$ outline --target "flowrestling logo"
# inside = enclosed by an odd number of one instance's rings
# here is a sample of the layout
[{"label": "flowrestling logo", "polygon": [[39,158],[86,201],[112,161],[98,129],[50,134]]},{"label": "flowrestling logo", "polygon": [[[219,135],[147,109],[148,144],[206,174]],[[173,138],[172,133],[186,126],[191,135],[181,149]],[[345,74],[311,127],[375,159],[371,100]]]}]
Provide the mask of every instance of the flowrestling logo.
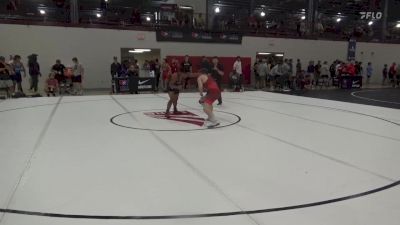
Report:
[{"label": "flowrestling logo", "polygon": [[366,19],[364,20],[373,19],[381,19],[383,15],[382,12],[360,12],[361,16],[361,19]]},{"label": "flowrestling logo", "polygon": [[153,118],[167,120],[174,121],[191,124],[197,126],[201,127],[203,126],[205,122],[204,118],[202,118],[199,116],[191,112],[187,111],[182,111],[176,114],[172,114],[172,113],[168,115],[167,116],[165,112],[148,112],[144,113],[145,115]]}]

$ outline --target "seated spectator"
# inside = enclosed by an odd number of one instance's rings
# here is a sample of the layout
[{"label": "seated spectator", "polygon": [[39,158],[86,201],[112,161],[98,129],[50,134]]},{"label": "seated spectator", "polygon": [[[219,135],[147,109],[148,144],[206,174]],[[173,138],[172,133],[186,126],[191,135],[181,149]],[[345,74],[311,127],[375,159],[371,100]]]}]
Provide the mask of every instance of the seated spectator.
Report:
[{"label": "seated spectator", "polygon": [[61,60],[57,59],[56,62],[57,63],[52,66],[52,73],[53,71],[55,75],[55,79],[57,79],[59,84],[65,81],[64,71],[66,68],[61,62]]},{"label": "seated spectator", "polygon": [[55,72],[51,72],[49,75],[48,79],[46,80],[45,87],[45,91],[48,97],[49,97],[51,93],[51,95],[56,96],[56,94],[55,94],[59,87],[59,84],[57,79],[55,79]]}]

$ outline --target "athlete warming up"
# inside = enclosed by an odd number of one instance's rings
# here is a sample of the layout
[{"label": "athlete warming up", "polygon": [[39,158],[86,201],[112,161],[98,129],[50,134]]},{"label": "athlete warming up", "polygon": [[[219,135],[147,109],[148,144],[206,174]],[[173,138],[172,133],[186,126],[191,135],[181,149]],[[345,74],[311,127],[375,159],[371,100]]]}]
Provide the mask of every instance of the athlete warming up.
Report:
[{"label": "athlete warming up", "polygon": [[[204,111],[207,115],[208,116],[206,126],[209,128],[213,128],[220,125],[216,119],[213,112],[213,103],[220,98],[221,94],[221,92],[215,80],[210,76],[206,70],[200,70],[200,74],[197,80],[198,80],[198,86],[201,97],[200,101],[199,102],[203,105],[203,109]],[[204,96],[202,95],[205,90],[208,93]]]},{"label": "athlete warming up", "polygon": [[174,108],[174,114],[178,114],[177,105],[178,100],[181,87],[181,85],[178,73],[173,73],[168,77],[167,84],[167,88],[169,97],[169,101],[167,105],[166,115],[168,116],[170,113],[170,109],[173,104]]}]

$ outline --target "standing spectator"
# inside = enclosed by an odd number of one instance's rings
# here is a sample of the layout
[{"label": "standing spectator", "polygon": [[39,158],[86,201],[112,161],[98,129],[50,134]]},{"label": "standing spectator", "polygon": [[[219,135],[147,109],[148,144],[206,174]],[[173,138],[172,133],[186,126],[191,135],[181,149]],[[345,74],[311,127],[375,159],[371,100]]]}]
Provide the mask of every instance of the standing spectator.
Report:
[{"label": "standing spectator", "polygon": [[169,77],[171,74],[171,68],[169,64],[167,59],[164,59],[164,60],[161,66],[162,72],[163,87],[164,91],[167,91],[167,83],[169,79]]},{"label": "standing spectator", "polygon": [[[211,75],[216,82],[218,86],[222,93],[222,79],[224,75],[224,68],[223,66],[219,61],[218,57],[214,56],[216,57],[213,57],[212,62]],[[222,103],[222,96],[221,94],[218,100],[218,105],[221,105]]]},{"label": "standing spectator", "polygon": [[197,18],[195,20],[196,28],[199,29],[204,30],[205,28],[205,23],[204,19],[202,15],[202,13],[199,13]]},{"label": "standing spectator", "polygon": [[296,75],[302,71],[302,65],[300,59],[297,59],[296,68]]},{"label": "standing spectator", "polygon": [[138,94],[138,83],[139,73],[140,67],[139,69],[138,61],[136,60],[134,60],[134,62],[130,64],[127,73],[128,77],[129,87],[130,94],[134,94],[132,93]]},{"label": "standing spectator", "polygon": [[256,82],[256,87],[254,88],[258,89],[260,84],[260,77],[258,71],[258,67],[261,62],[262,61],[258,58],[257,57],[253,66],[253,71],[255,76]]},{"label": "standing spectator", "polygon": [[384,64],[384,69],[382,71],[382,85],[385,85],[385,82],[388,76],[388,65],[386,64]]},{"label": "standing spectator", "polygon": [[259,64],[257,70],[259,77],[260,86],[259,87],[260,89],[265,88],[266,84],[266,77],[269,73],[270,72],[269,69],[267,62],[265,58],[263,58]]},{"label": "standing spectator", "polygon": [[370,63],[369,61],[366,69],[367,80],[366,83],[368,84],[370,83],[370,79],[373,74],[373,69],[371,61]]},{"label": "standing spectator", "polygon": [[82,95],[83,93],[83,92],[82,82],[84,74],[84,69],[82,65],[81,65],[76,57],[75,56],[72,60],[74,65],[73,66],[73,82],[74,94],[78,95]]},{"label": "standing spectator", "polygon": [[283,71],[283,75],[281,77],[281,81],[280,81],[283,87],[283,91],[290,91],[289,86],[289,82],[290,68],[288,59],[284,59],[284,62],[282,66]]},{"label": "standing spectator", "polygon": [[28,63],[30,79],[31,79],[30,91],[32,91],[35,93],[37,93],[38,89],[39,76],[41,77],[42,75],[40,71],[40,66],[38,62],[37,61],[37,54],[33,54],[29,56],[28,57]]},{"label": "standing spectator", "polygon": [[155,59],[154,64],[154,69],[156,82],[155,86],[156,84],[156,91],[158,91],[159,87],[160,78],[161,74],[161,66],[158,59]]},{"label": "standing spectator", "polygon": [[363,72],[362,62],[356,62],[355,66],[356,70],[356,75],[358,76],[362,76]]},{"label": "standing spectator", "polygon": [[116,92],[116,88],[115,79],[116,78],[120,76],[122,72],[122,66],[118,61],[118,59],[115,55],[113,58],[113,62],[110,67],[111,81],[111,93],[115,93]]},{"label": "standing spectator", "polygon": [[315,64],[314,75],[314,85],[317,86],[319,85],[319,81],[321,73],[321,62],[319,59],[316,65]]},{"label": "standing spectator", "polygon": [[328,86],[329,84],[329,73],[328,62],[326,61],[324,61],[323,65],[321,67],[321,78],[323,81],[323,85]]},{"label": "standing spectator", "polygon": [[398,87],[400,87],[400,63],[396,69],[396,82]]},{"label": "standing spectator", "polygon": [[[347,72],[349,76],[355,76],[356,74],[356,68],[354,62],[349,62],[347,66]],[[369,77],[367,80],[367,83],[369,83]]]},{"label": "standing spectator", "polygon": [[310,61],[308,66],[307,69],[306,79],[310,80],[311,82],[311,86],[313,85],[314,77],[315,68],[314,63],[313,61]]},{"label": "standing spectator", "polygon": [[282,66],[282,61],[278,61],[278,65],[277,63],[271,70],[270,86],[270,90],[273,91],[277,88],[278,88],[282,85],[282,82],[279,87],[278,87],[277,82],[277,81],[281,80],[281,76],[285,75],[284,74],[283,65]]},{"label": "standing spectator", "polygon": [[5,89],[7,92],[7,96],[9,96],[12,92],[13,83],[11,79],[11,77],[12,71],[10,66],[6,64],[5,59],[3,56],[0,56],[0,88]]},{"label": "standing spectator", "polygon": [[121,75],[122,69],[122,65],[118,62],[118,58],[116,57],[117,56],[113,57],[113,62],[110,67],[111,77],[112,79],[117,77]]},{"label": "standing spectator", "polygon": [[21,58],[19,55],[15,55],[14,58],[13,62],[11,65],[14,72],[14,77],[13,81],[15,82],[14,85],[18,91],[18,92],[23,93],[22,84],[22,72],[24,73],[24,77],[26,77],[26,73],[25,68],[22,62],[21,63]]},{"label": "standing spectator", "polygon": [[242,78],[243,73],[242,68],[242,64],[240,56],[237,56],[236,60],[233,65],[233,71],[235,72],[238,77],[240,89],[243,90],[242,83],[243,76]]},{"label": "standing spectator", "polygon": [[202,60],[200,64],[200,68],[198,69],[204,69],[208,71],[209,74],[211,70],[211,66],[208,59],[204,56],[203,55]]},{"label": "standing spectator", "polygon": [[186,54],[183,63],[182,61],[181,68],[182,71],[181,71],[184,75],[183,74],[184,80],[184,89],[186,89],[189,81],[190,80],[190,76],[192,73],[192,64],[189,59],[189,56],[187,55]]},{"label": "standing spectator", "polygon": [[61,60],[57,59],[56,62],[57,63],[52,66],[52,71],[53,71],[55,75],[55,80],[56,78],[59,84],[60,84],[64,82],[65,80],[64,71],[66,68],[61,62]]},{"label": "standing spectator", "polygon": [[394,61],[389,69],[389,79],[392,86],[393,87],[395,87],[395,77],[397,73],[397,69],[396,64]]},{"label": "standing spectator", "polygon": [[333,79],[336,75],[336,67],[337,61],[335,61],[330,65],[329,70],[331,79]]}]

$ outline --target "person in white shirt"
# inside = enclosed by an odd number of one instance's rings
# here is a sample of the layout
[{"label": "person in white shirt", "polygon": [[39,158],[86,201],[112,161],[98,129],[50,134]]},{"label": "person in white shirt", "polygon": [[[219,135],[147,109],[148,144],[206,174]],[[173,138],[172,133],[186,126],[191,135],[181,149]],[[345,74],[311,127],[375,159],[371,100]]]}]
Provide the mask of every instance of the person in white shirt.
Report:
[{"label": "person in white shirt", "polygon": [[74,94],[77,94],[82,95],[83,93],[82,82],[84,74],[84,70],[83,66],[79,63],[77,58],[75,57],[72,59],[73,63],[73,84]]},{"label": "person in white shirt", "polygon": [[240,56],[237,56],[236,60],[233,65],[233,70],[237,75],[239,79],[240,89],[244,89],[242,87],[242,81],[243,77],[242,76],[243,72],[242,69],[242,65]]},{"label": "person in white shirt", "polygon": [[326,61],[325,60],[321,67],[321,75],[320,79],[321,78],[323,82],[323,85],[328,86],[329,84],[329,71],[328,62]]},{"label": "person in white shirt", "polygon": [[271,70],[270,75],[271,73],[270,84],[270,90],[273,92],[276,87],[276,81],[281,79],[281,78],[284,74],[284,70],[283,68],[282,61],[279,61]]},{"label": "person in white shirt", "polygon": [[258,66],[257,68],[257,72],[260,78],[259,81],[259,88],[261,89],[265,87],[266,79],[266,77],[269,73],[269,68],[268,66],[265,58],[263,58],[261,62]]}]

